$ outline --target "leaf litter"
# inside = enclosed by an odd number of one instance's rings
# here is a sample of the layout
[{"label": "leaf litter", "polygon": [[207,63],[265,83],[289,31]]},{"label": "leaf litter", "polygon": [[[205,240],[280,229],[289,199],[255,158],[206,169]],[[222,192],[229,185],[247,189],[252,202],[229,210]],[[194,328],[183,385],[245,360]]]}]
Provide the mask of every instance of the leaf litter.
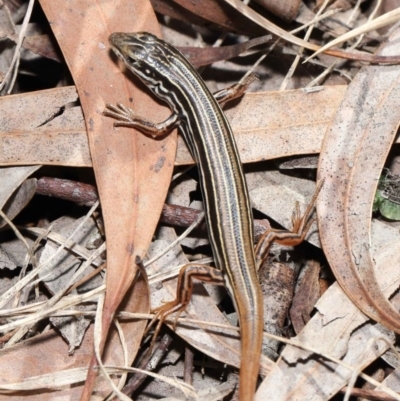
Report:
[{"label": "leaf litter", "polygon": [[[348,10],[336,10],[324,4],[319,10],[306,3],[290,15],[268,8],[294,28],[302,24],[309,28],[310,42],[290,34],[236,0],[227,0],[225,5],[209,0],[210,9],[182,0],[172,19],[160,17],[159,26],[146,0],[119,10],[127,18],[115,17],[115,4],[93,7],[76,0],[69,21],[70,38],[57,16],[65,3],[40,1],[46,15],[53,23],[55,39],[40,25],[32,26],[26,13],[21,32],[15,29],[8,15],[19,10],[9,3],[0,9],[8,48],[0,57],[4,89],[14,94],[0,98],[1,208],[8,218],[1,221],[3,236],[0,246],[2,327],[0,374],[4,379],[0,399],[51,399],[61,396],[89,399],[93,387],[97,398],[104,399],[114,391],[122,399],[128,399],[123,389],[128,369],[139,350],[148,310],[174,297],[176,276],[180,266],[191,261],[213,262],[205,231],[198,227],[143,272],[140,266],[175,242],[184,229],[157,224],[174,166],[180,177],[170,190],[168,200],[179,219],[179,207],[202,208],[193,161],[180,136],[174,158],[175,140],[153,141],[127,130],[112,130],[112,122],[100,116],[104,104],[134,95],[135,109],[151,110],[158,122],[170,113],[147,105],[148,93],[139,95],[129,75],[122,73],[106,51],[108,33],[121,29],[124,20],[129,30],[159,30],[184,52],[190,50],[201,64],[214,63],[204,69],[204,77],[213,91],[237,82],[262,53],[268,58],[258,66],[259,81],[238,101],[226,105],[226,115],[233,129],[245,169],[256,218],[270,218],[274,227],[291,229],[290,216],[297,200],[304,208],[314,191],[315,163],[295,164],[298,157],[320,154],[319,176],[329,177],[319,198],[318,213],[322,250],[316,228],[312,229],[307,243],[298,250],[275,251],[267,263],[276,269],[281,263],[290,274],[273,276],[282,289],[272,301],[266,293],[266,308],[276,301],[281,320],[266,320],[265,329],[273,341],[273,352],[262,357],[260,375],[264,378],[255,399],[330,399],[339,391],[351,393],[357,376],[378,384],[361,372],[369,365],[396,367],[396,339],[391,331],[363,316],[357,306],[385,325],[396,326],[380,314],[385,300],[398,289],[397,259],[398,237],[390,222],[372,224],[376,243],[370,243],[369,235],[373,193],[397,129],[395,78],[387,79],[391,66],[361,67],[359,62],[336,63],[332,55],[376,62],[398,62],[399,54],[385,50],[371,54],[384,39],[377,30],[398,20],[398,9],[379,17],[376,7],[349,6]],[[183,371],[194,369],[192,397],[215,399],[234,392],[235,368],[239,363],[239,336],[231,328],[237,324],[234,310],[223,288],[215,290],[198,283],[191,305],[178,321],[170,350],[158,348],[166,363],[153,369],[166,376],[181,376]],[[363,103],[382,98],[373,121],[376,131],[361,142],[354,154],[349,156],[354,126],[347,133],[339,122],[349,123],[354,116],[342,112],[350,100],[352,87],[356,95],[352,110],[361,112]],[[58,41],[75,82],[60,76],[58,83],[26,90],[16,71],[27,76],[41,75],[27,61],[44,59],[54,67],[64,63],[54,42]],[[364,294],[373,289],[378,296],[358,302],[357,286],[348,288],[349,269],[338,280],[355,304],[350,301],[330,275],[339,262],[338,251],[355,263],[353,277],[365,284]],[[93,216],[85,206],[71,206],[71,199],[85,205],[85,184],[94,184],[93,166],[102,208]],[[330,189],[338,170],[332,160],[341,158],[340,150],[345,150],[349,180],[343,175],[347,190]],[[353,213],[350,218],[340,209],[345,223],[324,217],[323,209],[340,197]],[[293,57],[306,58],[293,44],[314,50],[336,46],[330,53],[317,55],[308,65],[292,64]],[[182,394],[157,381],[149,381],[144,388],[154,395],[182,398]],[[251,38],[263,35],[260,25],[282,39],[271,46],[270,38],[255,40],[224,33],[217,38],[215,30],[245,33]],[[396,369],[385,377],[375,394],[399,389]],[[359,268],[370,248],[374,251],[366,278]],[[283,292],[283,276],[294,286],[299,277],[307,281]],[[374,74],[383,74],[386,87],[378,84],[372,94]],[[161,2],[151,2],[160,14],[173,12]],[[206,391],[220,382],[222,376],[228,382],[212,395]],[[185,364],[189,348],[196,353],[194,366]],[[144,22],[132,27],[132,6]],[[94,348],[103,373],[96,381]],[[395,173],[395,145],[387,162]],[[52,186],[39,187],[38,182],[47,175]],[[331,286],[315,304],[322,292],[322,280]],[[368,126],[368,119],[359,116],[359,127]],[[239,53],[247,53],[231,61],[219,61]],[[317,32],[326,36],[316,46]],[[362,209],[362,226],[353,216],[357,216]],[[107,259],[104,267],[105,250],[104,235],[107,239]],[[193,18],[202,29],[187,23]],[[291,171],[283,169],[284,163],[294,166]],[[345,42],[352,50],[336,47]],[[397,293],[390,302],[398,306]],[[339,152],[335,153],[335,142],[339,142]],[[163,169],[155,169],[162,159]],[[105,298],[103,307],[96,301]],[[167,323],[173,329],[174,318]],[[214,32],[205,27],[211,23]]]}]

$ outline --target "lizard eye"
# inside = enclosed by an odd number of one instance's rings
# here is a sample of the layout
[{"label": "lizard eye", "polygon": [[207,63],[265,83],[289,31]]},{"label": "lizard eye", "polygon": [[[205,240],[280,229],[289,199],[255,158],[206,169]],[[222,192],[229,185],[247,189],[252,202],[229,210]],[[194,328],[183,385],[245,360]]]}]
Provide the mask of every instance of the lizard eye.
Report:
[{"label": "lizard eye", "polygon": [[156,36],[149,33],[141,33],[137,34],[140,39],[141,39],[147,43],[149,43],[153,42],[157,40],[157,38]]}]

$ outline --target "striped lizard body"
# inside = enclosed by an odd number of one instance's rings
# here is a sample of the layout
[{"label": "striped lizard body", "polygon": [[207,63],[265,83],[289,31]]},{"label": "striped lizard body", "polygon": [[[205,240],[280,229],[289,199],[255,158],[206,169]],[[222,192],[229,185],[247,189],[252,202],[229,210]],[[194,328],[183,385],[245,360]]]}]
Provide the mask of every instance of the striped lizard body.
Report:
[{"label": "striped lizard body", "polygon": [[248,192],[237,148],[231,128],[219,105],[197,72],[177,49],[149,33],[114,33],[109,37],[112,49],[131,71],[143,81],[155,95],[168,103],[173,112],[170,118],[159,124],[152,124],[135,116],[131,121],[121,125],[133,126],[150,135],[154,136],[166,133],[176,126],[180,128],[192,155],[198,166],[204,204],[205,215],[216,266],[223,272],[223,279],[233,300],[239,319],[241,338],[241,357],[239,387],[239,401],[253,401],[258,376],[263,330],[263,309],[261,289],[258,280],[253,244],[254,240],[252,215]]}]

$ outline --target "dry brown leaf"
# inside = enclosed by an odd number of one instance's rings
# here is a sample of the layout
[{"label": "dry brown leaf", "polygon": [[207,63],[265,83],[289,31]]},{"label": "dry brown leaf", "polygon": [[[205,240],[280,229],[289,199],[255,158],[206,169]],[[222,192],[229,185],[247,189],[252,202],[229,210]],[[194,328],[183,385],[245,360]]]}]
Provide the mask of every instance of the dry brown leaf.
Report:
[{"label": "dry brown leaf", "polygon": [[[0,116],[0,131],[8,133],[20,133],[26,130],[27,131],[41,130],[44,125],[48,124],[49,128],[53,128],[54,118],[61,113],[65,106],[74,103],[78,101],[78,96],[75,87],[71,86],[35,92],[32,92],[4,97],[0,97],[0,102],[2,113]],[[77,127],[81,129],[84,128],[81,124],[82,118],[82,112],[80,112],[81,118],[76,120],[67,119],[60,125],[55,124],[55,128],[59,128],[64,127],[65,130],[72,130]]]},{"label": "dry brown leaf", "polygon": [[[13,270],[19,266],[24,266],[25,260],[27,253],[27,249],[24,243],[18,239],[14,239],[9,241],[5,241],[0,244],[0,269],[4,269]],[[1,283],[0,293],[2,294],[6,292],[12,285],[8,286],[7,283],[11,284],[10,280],[2,280],[5,282]],[[34,242],[26,238],[28,244],[30,245]],[[10,306],[12,303],[10,301],[6,307]],[[15,276],[15,279],[18,279],[18,276]]]},{"label": "dry brown leaf", "polygon": [[290,314],[291,322],[297,334],[302,330],[305,325],[310,319],[310,314],[320,296],[319,276],[320,272],[320,266],[318,262],[314,261],[310,261],[306,266],[307,269],[293,298],[292,305],[290,309]]},{"label": "dry brown leaf", "polygon": [[[0,168],[0,207],[8,218],[11,220],[21,211],[35,194],[36,186],[36,180],[27,180],[28,177],[40,168],[40,166],[27,166],[23,167],[16,167]],[[7,245],[1,249],[1,265],[10,269],[14,269],[16,260],[15,255],[7,255]],[[18,238],[17,242],[19,242],[26,256],[28,252],[25,244],[22,244]],[[3,218],[0,218],[0,227],[4,227],[8,224]],[[0,294],[2,294],[6,291],[2,291]],[[18,245],[16,247],[20,249]]]},{"label": "dry brown leaf", "polygon": [[[0,6],[0,36],[2,40],[2,48],[0,60],[0,76],[2,82],[6,75],[12,63],[13,56],[15,49],[15,45],[10,46],[10,42],[17,36],[17,32],[16,27],[11,15],[8,4],[2,3]],[[11,87],[9,82],[1,89],[0,94],[5,95]]]},{"label": "dry brown leaf", "polygon": [[[36,193],[37,185],[37,179],[26,179],[16,191],[12,195],[8,202],[3,206],[3,211],[10,220],[13,220],[28,204]],[[7,225],[7,222],[0,218],[0,227],[3,227]],[[1,172],[0,175],[1,178]]]},{"label": "dry brown leaf", "polygon": [[[10,348],[3,350],[0,354],[0,373],[3,384],[19,382],[29,377],[40,375],[69,368],[73,366],[79,367],[86,366],[91,356],[93,348],[93,327],[91,326],[88,330],[81,346],[75,351],[74,355],[68,355],[68,346],[58,333],[51,331],[46,332]],[[27,400],[31,401],[40,401],[53,400],[57,397],[65,397],[72,400],[78,400],[82,389],[78,386],[68,386],[62,389],[53,389],[49,385],[49,389],[30,391],[11,394],[4,392],[0,394],[0,401],[23,401]]]},{"label": "dry brown leaf", "polygon": [[[195,14],[175,3],[174,0],[151,0],[152,5],[155,11],[160,14],[174,19],[180,21],[185,21],[185,23],[192,24],[200,26],[209,26],[210,22],[200,16]],[[216,27],[218,31],[218,27],[216,26]]]},{"label": "dry brown leaf", "polygon": [[[226,113],[233,129],[243,163],[247,163],[295,155],[319,153],[325,131],[344,96],[347,86],[326,86],[320,91],[309,93],[300,90],[254,93],[247,93],[234,106],[229,104]],[[52,120],[51,117],[60,112],[65,105],[76,100],[76,91],[74,87],[69,87],[0,98],[0,107],[7,110],[8,119],[0,117],[0,165],[19,164],[52,164],[81,167],[90,167],[91,163],[88,147],[86,132],[83,122],[81,109],[77,107],[68,108]],[[194,164],[193,160],[182,137],[179,136],[175,165]],[[20,127],[21,114],[12,111],[17,109],[18,102],[22,102],[30,113],[29,117],[34,122],[31,129]],[[47,113],[42,113],[42,106]]]},{"label": "dry brown leaf", "polygon": [[26,49],[31,51],[34,53],[53,60],[59,62],[63,61],[60,55],[59,49],[54,44],[51,36],[46,34],[40,35],[34,35],[25,37],[22,47]]},{"label": "dry brown leaf", "polygon": [[[159,35],[158,24],[149,2],[144,0],[132,2],[107,0],[100,3],[75,0],[67,3],[61,0],[42,0],[41,4],[63,53],[77,87],[87,127],[91,154],[104,218],[107,243],[107,287],[102,322],[102,337],[100,351],[104,346],[113,315],[127,291],[137,301],[130,304],[129,311],[148,311],[148,294],[140,297],[131,286],[139,271],[134,260],[144,257],[159,218],[172,173],[176,142],[176,134],[159,141],[148,138],[132,129],[113,130],[113,120],[101,115],[106,103],[121,102],[129,106],[134,97],[134,110],[152,120],[161,121],[171,113],[167,108],[159,107],[148,93],[144,93],[135,86],[131,76],[125,76],[111,55],[108,40],[110,33],[118,31],[149,31]],[[90,369],[81,400],[89,400],[94,383],[95,371]],[[125,335],[131,337],[130,333],[143,330],[145,321],[123,323]],[[140,336],[129,347],[128,363],[132,362],[139,344]],[[108,341],[105,355],[114,355],[118,342]],[[123,364],[123,359],[114,359],[113,364]],[[93,356],[90,367],[97,362]]]},{"label": "dry brown leaf", "polygon": [[192,65],[197,67],[211,64],[217,61],[226,60],[240,55],[253,47],[270,42],[272,39],[272,35],[266,35],[256,38],[240,43],[234,45],[217,47],[179,47],[179,49],[190,62]]},{"label": "dry brown leaf", "polygon": [[[264,316],[264,332],[279,336],[284,336],[284,328],[287,318],[290,305],[293,297],[295,277],[295,269],[292,263],[282,263],[277,261],[269,260],[259,268],[259,279],[263,296]],[[279,355],[278,351],[281,345],[281,343],[275,339],[268,338],[264,338],[262,352],[266,356],[275,361]]]},{"label": "dry brown leaf", "polygon": [[75,87],[64,87],[54,89],[8,96],[0,98],[0,107],[3,112],[0,116],[0,135],[1,139],[0,148],[1,160],[0,165],[21,165],[38,164],[88,167],[92,165],[89,151],[87,135],[81,108],[77,106],[73,107],[67,107],[77,102],[78,96]]},{"label": "dry brown leaf", "polygon": [[[181,17],[186,22],[194,16],[204,22],[199,21],[201,25],[209,25],[211,23],[216,25],[221,29],[231,32],[236,32],[250,36],[266,34],[266,33],[251,21],[244,19],[242,15],[224,3],[216,0],[207,0],[206,5],[204,0],[173,0],[160,2],[156,0],[151,0],[155,10],[179,19]],[[168,3],[166,7],[163,3]]]},{"label": "dry brown leaf", "polygon": [[[350,298],[365,314],[400,334],[400,315],[387,300],[376,281],[374,264],[370,251],[370,227],[373,201],[379,177],[397,131],[399,123],[400,91],[400,70],[394,66],[377,67],[369,66],[361,70],[350,85],[345,97],[326,135],[320,157],[319,178],[325,178],[325,183],[318,198],[318,209],[321,241],[331,267],[339,283]],[[385,55],[392,55],[398,51],[397,41],[400,35],[399,29],[390,38],[379,52]]]},{"label": "dry brown leaf", "polygon": [[290,21],[295,18],[298,13],[301,2],[301,0],[256,0],[257,3],[261,5],[267,10],[274,14],[280,18],[285,20]]},{"label": "dry brown leaf", "polygon": [[[31,186],[32,182],[28,183],[28,187],[21,187],[28,177],[40,168],[40,166],[29,166],[25,167],[16,167],[0,168],[0,207],[5,213],[9,219],[12,219],[22,210],[33,195]],[[0,218],[0,228],[6,225],[4,220]],[[13,199],[9,198],[14,194]]]}]

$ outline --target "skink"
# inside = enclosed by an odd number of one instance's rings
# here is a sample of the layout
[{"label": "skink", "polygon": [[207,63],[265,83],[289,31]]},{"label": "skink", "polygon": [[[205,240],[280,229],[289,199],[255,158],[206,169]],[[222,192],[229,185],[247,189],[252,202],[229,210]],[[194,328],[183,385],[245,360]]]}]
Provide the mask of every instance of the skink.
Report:
[{"label": "skink", "polygon": [[[239,389],[239,401],[253,401],[258,376],[263,330],[263,307],[262,296],[257,274],[257,270],[271,241],[266,239],[259,248],[257,263],[253,246],[254,240],[252,214],[247,187],[234,137],[229,124],[217,101],[208,89],[198,73],[178,50],[169,44],[148,33],[114,33],[109,38],[112,49],[125,64],[154,94],[168,103],[173,113],[168,119],[161,123],[155,124],[134,115],[132,111],[120,105],[117,107],[108,105],[106,114],[121,120],[114,125],[134,127],[151,136],[164,135],[175,127],[179,127],[198,167],[204,203],[205,216],[212,248],[217,269],[191,264],[182,269],[178,282],[177,299],[162,307],[157,316],[163,320],[169,313],[182,311],[189,301],[194,277],[204,281],[224,282],[233,300],[239,319],[241,338],[241,355]],[[292,236],[303,239],[309,227],[308,221],[309,214],[296,220],[296,232]],[[278,239],[274,233],[273,240]]]}]

